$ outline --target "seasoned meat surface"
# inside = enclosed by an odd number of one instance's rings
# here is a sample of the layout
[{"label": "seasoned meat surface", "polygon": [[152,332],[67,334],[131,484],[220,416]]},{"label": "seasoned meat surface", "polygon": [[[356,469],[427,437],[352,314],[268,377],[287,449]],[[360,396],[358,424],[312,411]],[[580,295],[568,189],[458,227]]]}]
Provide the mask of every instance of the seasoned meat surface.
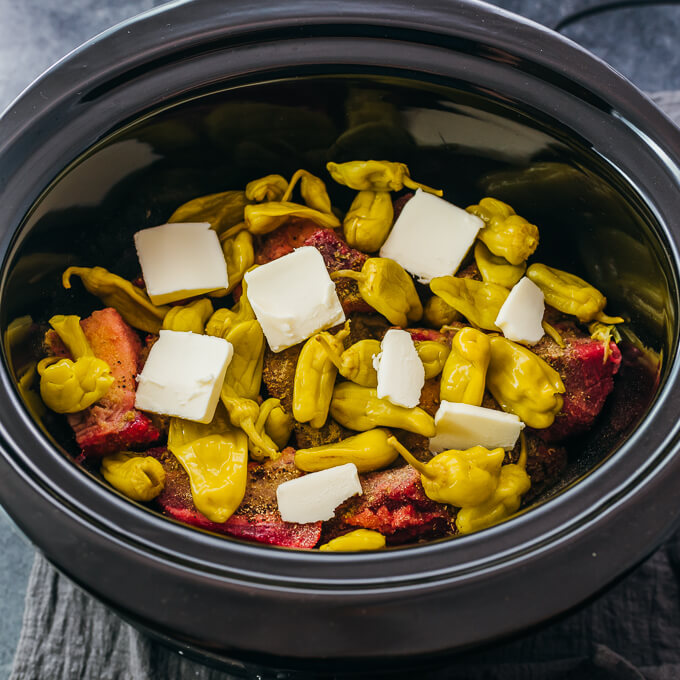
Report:
[{"label": "seasoned meat surface", "polygon": [[[81,412],[67,415],[68,421],[74,431],[77,443],[86,457],[105,455],[116,451],[139,447],[157,441],[160,434],[148,416],[135,409],[136,376],[140,368],[142,353],[142,344],[137,334],[112,307],[92,312],[91,316],[81,321],[81,325],[95,356],[107,362],[116,380],[104,397],[92,406]],[[69,356],[55,331],[47,331],[45,343],[50,353],[59,356]]]},{"label": "seasoned meat surface", "polygon": [[561,321],[555,325],[567,346],[563,349],[547,335],[536,345],[532,347],[533,351],[559,372],[565,387],[564,404],[553,425],[549,428],[535,431],[546,441],[551,442],[561,441],[589,430],[602,409],[606,399],[614,387],[613,376],[618,372],[621,361],[621,352],[614,342],[610,343],[610,354],[605,362],[605,347],[602,341],[592,339],[582,331],[572,321]]},{"label": "seasoned meat surface", "polygon": [[292,219],[272,232],[260,238],[256,259],[256,264],[264,264],[279,258],[304,245],[305,240],[322,228],[310,220],[297,218]]},{"label": "seasoned meat surface", "polygon": [[[314,247],[321,253],[329,273],[344,269],[360,271],[368,256],[361,252],[348,246],[338,235],[335,230],[319,229],[305,240],[304,245]],[[346,314],[350,314],[354,312],[362,313],[369,313],[374,311],[372,307],[365,302],[359,293],[357,282],[347,278],[336,280],[336,290],[342,306]]]},{"label": "seasoned meat surface", "polygon": [[276,500],[277,485],[303,475],[294,465],[294,450],[290,448],[283,450],[280,460],[261,463],[249,463],[248,468],[248,479],[245,497],[237,510],[225,523],[220,524],[210,521],[196,509],[192,498],[189,478],[184,469],[171,452],[163,448],[156,448],[148,452],[160,461],[166,473],[165,488],[156,500],[164,513],[173,518],[199,528],[265,544],[305,549],[315,547],[321,534],[321,522],[302,524],[284,522],[280,517]]},{"label": "seasoned meat surface", "polygon": [[375,530],[385,535],[389,544],[397,544],[419,538],[442,536],[451,531],[451,516],[447,506],[432,501],[425,495],[420,479],[420,474],[410,465],[399,467],[362,475],[361,480],[363,494],[349,499],[337,509],[335,518],[325,524],[323,541],[357,528],[363,528]]}]

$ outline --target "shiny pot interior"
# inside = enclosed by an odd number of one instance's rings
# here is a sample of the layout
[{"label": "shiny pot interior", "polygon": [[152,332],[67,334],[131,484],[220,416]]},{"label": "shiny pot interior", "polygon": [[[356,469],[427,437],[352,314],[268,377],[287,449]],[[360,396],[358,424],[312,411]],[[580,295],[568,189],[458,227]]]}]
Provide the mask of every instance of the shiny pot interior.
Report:
[{"label": "shiny pot interior", "polygon": [[[23,314],[44,322],[53,312],[88,314],[98,303],[86,293],[62,290],[58,278],[68,265],[102,265],[130,278],[138,273],[131,234],[163,222],[179,204],[195,196],[240,187],[254,177],[275,172],[288,175],[301,166],[321,175],[325,161],[375,157],[406,162],[418,180],[444,189],[447,200],[465,206],[488,194],[506,201],[541,229],[540,260],[576,272],[600,287],[610,300],[608,312],[625,315],[659,373],[644,412],[613,439],[601,425],[571,445],[571,463],[562,483],[516,519],[476,535],[372,555],[320,555],[254,546],[188,529],[124,499],[70,463],[75,451],[63,420],[46,416],[36,424],[14,388],[13,366],[21,350],[5,345],[2,377],[8,400],[0,421],[5,481],[0,483],[0,497],[23,529],[67,574],[140,625],[179,644],[223,657],[294,659],[293,665],[318,657],[371,660],[447,652],[489,640],[546,619],[585,599],[650,551],[676,519],[677,511],[648,503],[671,483],[676,462],[673,398],[677,391],[677,231],[672,218],[677,189],[677,142],[659,114],[626,83],[570,44],[484,6],[464,1],[426,8],[417,27],[406,3],[367,7],[329,3],[326,15],[297,25],[294,12],[312,12],[303,2],[282,10],[272,2],[213,26],[219,3],[207,1],[177,6],[132,25],[147,48],[114,64],[115,55],[129,55],[121,28],[50,74],[40,90],[62,94],[31,115],[32,91],[5,120],[6,145],[0,148],[0,166],[7,169],[0,297],[0,328]],[[122,591],[115,583],[133,569],[142,569],[171,601],[162,611],[140,582]],[[554,588],[595,546],[603,557],[584,583]],[[541,598],[527,604],[516,566],[521,562],[534,573]],[[622,517],[640,532],[634,546],[613,539],[622,529]],[[163,45],[157,28],[169,17],[181,28]],[[410,634],[415,619],[436,623],[426,639]],[[523,606],[503,612],[498,608],[510,587]],[[346,208],[350,194],[333,185],[333,203]],[[72,81],[81,58],[95,75]],[[452,630],[451,604],[470,624]],[[656,141],[638,128],[653,124],[663,139]],[[295,631],[289,625],[291,605],[296,607]],[[571,60],[568,75],[554,65]],[[613,541],[605,548],[600,545],[604,531]],[[568,547],[577,558],[560,561]]]},{"label": "shiny pot interior", "polygon": [[[69,266],[103,266],[131,280],[140,274],[132,237],[137,230],[164,223],[177,206],[197,196],[243,187],[249,180],[274,172],[288,177],[300,166],[326,178],[325,163],[371,158],[406,162],[418,180],[444,189],[447,200],[464,207],[489,194],[507,202],[540,228],[541,245],[535,259],[581,275],[602,289],[609,299],[608,312],[630,319],[629,327],[654,353],[669,355],[675,325],[671,265],[658,237],[659,225],[635,186],[564,125],[535,111],[523,111],[473,87],[458,87],[401,77],[363,73],[278,79],[204,94],[150,113],[112,133],[67,167],[39,198],[23,224],[7,281],[3,325],[26,313],[43,324],[53,313],[76,313],[84,317],[100,303],[77,285],[67,292],[60,284],[61,273]],[[592,432],[570,444],[570,466],[558,489],[568,486],[614,451],[636,425],[639,417],[615,437],[606,434],[607,410]],[[79,453],[65,419],[49,412],[39,419],[44,432],[56,447],[73,456]],[[327,180],[334,204],[346,210],[354,193]]]}]

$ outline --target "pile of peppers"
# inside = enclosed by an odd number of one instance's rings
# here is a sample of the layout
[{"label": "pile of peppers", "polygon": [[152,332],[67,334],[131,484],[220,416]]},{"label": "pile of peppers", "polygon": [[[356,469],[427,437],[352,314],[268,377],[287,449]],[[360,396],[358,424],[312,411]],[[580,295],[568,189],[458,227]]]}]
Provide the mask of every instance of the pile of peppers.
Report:
[{"label": "pile of peppers", "polygon": [[[430,438],[436,429],[433,417],[421,407],[403,408],[377,396],[377,372],[373,361],[381,348],[378,338],[350,342],[352,322],[313,335],[301,345],[295,371],[290,412],[277,399],[262,396],[262,378],[266,341],[249,301],[244,275],[254,267],[260,238],[297,219],[311,221],[320,228],[341,230],[348,245],[369,255],[360,271],[341,269],[330,274],[333,280],[355,280],[361,298],[391,325],[404,328],[418,324],[449,332],[450,343],[427,340],[414,343],[428,381],[438,380],[440,400],[480,406],[488,392],[503,411],[515,414],[530,428],[549,428],[562,407],[564,388],[560,375],[529,348],[504,338],[494,322],[512,287],[525,275],[539,287],[550,307],[583,323],[608,346],[622,318],[605,315],[606,298],[583,279],[537,262],[528,263],[539,245],[539,229],[500,200],[488,196],[466,209],[484,222],[468,258],[475,263],[480,280],[451,275],[434,278],[425,289],[395,261],[377,256],[394,223],[393,192],[417,188],[441,197],[442,192],[412,179],[404,163],[369,160],[326,164],[330,178],[355,193],[344,215],[333,205],[324,180],[302,168],[288,179],[276,173],[252,180],[241,190],[230,190],[193,199],[175,210],[168,222],[208,222],[219,237],[229,272],[229,287],[175,306],[154,306],[143,288],[99,266],[68,268],[63,274],[63,287],[70,288],[74,277],[106,306],[114,307],[132,327],[145,334],[157,334],[160,329],[206,334],[228,340],[235,350],[221,390],[221,403],[212,422],[204,425],[172,417],[169,425],[168,448],[188,474],[195,507],[212,522],[223,523],[238,509],[246,491],[249,461],[277,460],[298,423],[320,429],[331,419],[353,433],[341,440],[295,451],[295,467],[308,474],[351,462],[363,474],[406,462],[420,473],[424,492],[431,500],[452,506],[457,533],[466,534],[492,525],[516,513],[531,482],[526,470],[527,452],[523,434],[517,462],[508,464],[505,450],[476,446],[464,451],[447,450],[423,463],[398,440],[399,430]],[[48,322],[64,345],[66,355],[45,357],[37,365],[41,396],[46,406],[59,413],[77,413],[104,399],[114,380],[110,367],[92,352],[77,316],[53,316]],[[152,456],[122,450],[101,460],[101,475],[117,490],[134,501],[149,502],[163,490],[165,477],[162,465]],[[355,551],[385,548],[385,535],[359,528],[319,546],[322,551]],[[544,331],[558,343],[563,342],[555,328],[544,322]]]}]

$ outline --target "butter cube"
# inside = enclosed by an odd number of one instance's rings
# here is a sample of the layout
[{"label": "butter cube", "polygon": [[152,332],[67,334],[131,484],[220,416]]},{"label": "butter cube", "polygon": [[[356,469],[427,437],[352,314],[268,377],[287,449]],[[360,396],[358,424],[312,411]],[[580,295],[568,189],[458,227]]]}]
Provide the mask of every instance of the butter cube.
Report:
[{"label": "butter cube", "polygon": [[256,268],[245,275],[249,301],[272,351],[279,352],[308,338],[316,332],[336,325],[345,321],[345,315],[340,303],[334,283],[330,278],[322,256],[316,248],[308,246],[299,248],[287,255]]},{"label": "butter cube", "polygon": [[356,494],[362,494],[362,489],[356,465],[352,462],[342,465],[312,473],[303,476],[280,484],[277,488],[277,499],[280,515],[285,522],[307,523],[329,520],[333,517],[336,508],[347,499]]},{"label": "butter cube", "polygon": [[424,366],[417,352],[411,336],[407,331],[395,329],[389,329],[381,342],[381,351],[373,361],[377,371],[377,398],[384,398],[394,404],[408,408],[412,408],[418,405],[425,380]]},{"label": "butter cube", "polygon": [[527,277],[523,277],[512,289],[499,311],[495,323],[502,331],[505,337],[516,342],[533,345],[540,341],[544,334],[542,323],[545,308],[543,291]]},{"label": "butter cube", "polygon": [[230,342],[220,338],[192,333],[161,330],[158,341],[154,344],[138,380],[135,407],[143,411],[177,417],[202,423],[212,422],[227,369],[233,355],[233,347]]},{"label": "butter cube", "polygon": [[508,450],[513,449],[521,431],[525,426],[518,416],[493,409],[461,403],[442,401],[434,418],[436,430],[435,436],[430,439],[430,450],[436,453],[448,449],[465,450],[478,445],[488,449],[501,448]]},{"label": "butter cube", "polygon": [[135,244],[148,294],[153,304],[160,305],[194,296],[200,295],[228,287],[228,275],[226,261],[217,235],[210,227],[209,223],[172,223],[138,231],[134,236]]},{"label": "butter cube", "polygon": [[481,219],[434,195],[419,190],[405,205],[396,221],[388,238],[380,250],[380,257],[393,259],[409,272],[417,277],[420,282],[426,284],[436,277],[455,274],[484,223]]}]

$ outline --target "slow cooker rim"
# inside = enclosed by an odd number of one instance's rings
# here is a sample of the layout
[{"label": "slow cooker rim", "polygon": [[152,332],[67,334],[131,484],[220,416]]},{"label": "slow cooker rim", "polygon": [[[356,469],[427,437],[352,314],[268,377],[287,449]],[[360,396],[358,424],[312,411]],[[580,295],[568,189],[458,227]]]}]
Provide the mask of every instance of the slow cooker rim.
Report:
[{"label": "slow cooker rim", "polygon": [[[631,437],[597,472],[612,469],[615,459],[623,458],[623,452],[638,444],[649,429],[652,417],[664,418],[668,431],[657,447],[648,469],[639,473],[645,477],[644,483],[635,486],[631,479],[628,485],[633,484],[634,488],[627,496],[624,488],[619,489],[622,493],[616,498],[610,498],[611,503],[604,514],[600,515],[590,524],[582,526],[582,530],[543,546],[542,554],[530,551],[534,546],[523,543],[529,550],[518,555],[515,561],[505,563],[509,576],[511,568],[520,574],[530,556],[536,557],[538,563],[552,565],[564,572],[564,565],[559,562],[559,555],[566,550],[579,550],[581,563],[587,565],[590,547],[593,546],[592,560],[597,560],[595,536],[596,529],[609,525],[624,514],[624,505],[631,500],[637,503],[644,518],[634,518],[644,527],[645,518],[652,517],[656,526],[654,536],[636,536],[636,547],[635,556],[625,552],[620,546],[606,558],[611,560],[616,551],[627,560],[614,567],[610,564],[600,570],[587,587],[570,585],[573,595],[572,605],[596,591],[617,574],[623,571],[653,548],[663,532],[668,531],[677,518],[677,513],[669,513],[665,517],[653,507],[654,489],[661,488],[668,490],[680,470],[677,424],[669,403],[673,395],[680,397],[680,387],[678,383],[679,362],[677,356],[673,356],[667,371],[667,380],[645,421],[645,426]],[[170,551],[157,556],[140,543],[133,544],[116,535],[109,534],[100,527],[89,524],[87,517],[80,516],[77,507],[63,506],[63,499],[58,499],[49,488],[36,485],[36,477],[24,452],[12,450],[11,436],[6,431],[6,423],[2,422],[0,426],[0,446],[3,450],[0,466],[4,469],[12,468],[19,477],[19,485],[29,484],[40,497],[40,505],[60,513],[60,521],[64,512],[74,512],[71,521],[79,536],[86,535],[93,545],[120,543],[126,561],[135,559],[140,563],[159,570],[182,572],[182,587],[192,582],[196,584],[211,579],[221,585],[232,583],[247,585],[253,593],[260,591],[275,591],[294,596],[303,591],[324,602],[337,601],[361,604],[363,598],[370,596],[370,602],[387,602],[399,593],[394,581],[386,583],[384,588],[379,591],[356,588],[354,584],[335,579],[337,586],[334,590],[322,590],[317,588],[318,584],[310,582],[311,588],[302,589],[281,579],[279,583],[261,583],[254,580],[242,581],[240,576],[217,570],[209,571],[215,564],[202,564],[198,559],[191,565],[174,561]],[[299,552],[277,550],[233,542],[175,524],[136,507],[131,503],[119,498],[99,485],[89,484],[102,501],[108,506],[119,510],[117,517],[141,518],[150,535],[158,526],[166,534],[190,539],[193,545],[203,545],[210,549],[222,548],[222,554],[243,555],[264,559],[271,557],[270,563],[302,565]],[[649,140],[656,145],[655,153],[659,156],[663,153],[668,154],[664,164],[675,171],[675,178],[678,185],[677,161],[680,147],[677,129],[650,103],[640,96],[637,91],[601,63],[597,68],[589,62],[593,70],[589,77],[593,86],[597,81],[597,73],[601,74],[614,101],[624,105],[626,96],[630,97],[630,111],[624,106],[612,106],[624,114],[624,118],[635,127],[645,121],[649,124],[654,123],[654,137]],[[528,525],[531,518],[543,517],[550,508],[566,505],[564,494],[541,506],[507,523],[476,535],[457,539],[448,543],[486,544],[498,541],[499,546],[508,536],[521,534],[520,528]],[[33,124],[49,111],[50,103],[46,104],[39,95],[38,87],[47,81],[41,80],[35,87],[24,94],[10,121],[3,119],[0,123],[0,132],[4,129],[12,134],[12,140],[0,145],[0,157],[5,158],[4,153],[17,136],[26,132],[22,122],[17,120],[17,115],[31,110],[25,106],[37,105],[37,119],[33,119]],[[457,583],[467,586],[464,590],[455,590],[460,596],[491,575],[489,571],[481,568],[468,574],[461,574],[458,581],[435,578],[428,583],[415,584],[411,588],[412,593],[426,594],[426,590],[444,593]],[[563,610],[555,607],[552,593],[543,603],[533,603],[516,616],[522,625],[529,625]],[[66,459],[47,440],[36,439],[37,443],[62,465],[66,474],[75,482],[83,479],[82,472]],[[0,383],[8,393],[11,406],[24,420],[29,416],[21,407],[4,362],[0,374]],[[486,17],[505,17],[506,22],[511,15],[479,3],[459,1],[451,3],[438,3],[442,6],[474,8],[474,11],[484,11]],[[677,271],[678,267],[677,236],[668,235],[670,250],[669,257],[675,279],[672,283],[677,294]],[[500,634],[518,625],[507,620],[491,622],[482,637]],[[362,556],[332,556],[332,561],[339,566],[343,564],[354,567],[373,558]],[[591,495],[597,495],[592,476],[569,490],[585,494],[587,488]],[[179,2],[144,15],[158,15],[161,23],[167,15],[162,12],[177,10],[187,6],[188,2]],[[306,560],[315,571],[324,566],[317,555],[304,554]],[[16,511],[20,504],[15,503],[10,511],[16,515],[20,525],[25,526],[30,523],[25,511],[23,515]],[[129,612],[134,611],[134,605],[122,593],[119,602]],[[51,543],[47,555],[59,563],[58,549]],[[203,7],[219,7],[224,3],[208,0],[195,3]],[[81,579],[77,579],[97,594],[101,593],[102,584],[91,585]],[[529,32],[534,37],[532,46],[537,47],[545,31],[539,28],[539,35]],[[414,565],[417,561],[410,559],[419,548],[401,551]],[[409,2],[393,2],[390,7],[399,6],[406,12],[409,8]],[[436,545],[422,547],[426,553],[438,552],[443,553]],[[303,7],[305,3],[294,0],[286,7]],[[450,637],[450,645],[457,642],[461,634]],[[381,555],[379,559],[393,560],[388,552]],[[344,9],[355,4],[349,2],[341,4]],[[265,8],[273,0],[267,0],[260,5]],[[62,66],[67,67],[69,63],[75,67],[75,63],[67,60]],[[72,82],[76,85],[84,82],[74,78]],[[36,425],[31,421],[32,430],[37,434]],[[126,30],[129,22],[116,30]],[[675,309],[677,315],[678,300],[675,299]],[[564,595],[560,601],[564,603],[568,599]],[[7,482],[2,479],[0,486],[5,486]],[[396,650],[394,654],[402,654],[403,650]],[[469,633],[467,638],[468,642],[474,634]],[[555,40],[551,35],[545,40]],[[522,21],[521,26],[531,23]],[[81,526],[76,526],[73,522],[79,522]],[[108,38],[115,38],[118,32]],[[135,614],[141,615],[139,608]],[[516,27],[511,23],[507,27]]]}]

